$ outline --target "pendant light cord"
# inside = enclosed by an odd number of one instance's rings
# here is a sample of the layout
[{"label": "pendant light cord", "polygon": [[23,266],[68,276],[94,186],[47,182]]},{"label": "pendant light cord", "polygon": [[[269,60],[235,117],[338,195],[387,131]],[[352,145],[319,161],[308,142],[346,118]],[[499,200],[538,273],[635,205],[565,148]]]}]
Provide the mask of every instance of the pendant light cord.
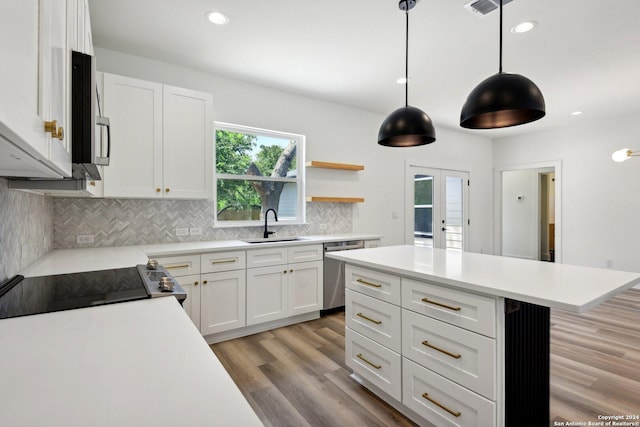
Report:
[{"label": "pendant light cord", "polygon": [[502,60],[503,38],[503,0],[500,0],[500,21],[499,28],[500,26],[499,41],[499,73],[502,73],[503,68],[502,65]]},{"label": "pendant light cord", "polygon": [[408,107],[408,53],[409,47],[408,49],[409,31],[409,6],[407,1],[405,1],[405,5],[406,9],[405,11],[406,17],[406,26],[405,49],[405,107]]}]

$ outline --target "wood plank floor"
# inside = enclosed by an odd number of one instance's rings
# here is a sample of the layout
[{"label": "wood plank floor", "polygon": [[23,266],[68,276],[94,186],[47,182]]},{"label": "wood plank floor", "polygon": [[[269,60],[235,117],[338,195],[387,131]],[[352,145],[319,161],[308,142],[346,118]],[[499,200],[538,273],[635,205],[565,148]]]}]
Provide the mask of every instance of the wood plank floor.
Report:
[{"label": "wood plank floor", "polygon": [[[320,319],[216,344],[211,347],[265,425],[277,427],[296,426],[413,426],[413,423],[348,377],[350,372],[344,363],[344,313],[335,313]],[[551,421],[598,421],[598,415],[640,415],[640,289],[625,292],[585,314],[578,315],[552,310],[551,319]]]}]

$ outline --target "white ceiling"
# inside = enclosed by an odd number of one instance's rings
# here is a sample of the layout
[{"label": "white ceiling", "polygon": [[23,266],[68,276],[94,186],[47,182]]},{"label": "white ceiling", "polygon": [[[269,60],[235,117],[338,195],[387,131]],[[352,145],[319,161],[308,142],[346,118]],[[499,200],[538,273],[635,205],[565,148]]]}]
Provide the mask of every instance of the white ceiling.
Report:
[{"label": "white ceiling", "polygon": [[[386,115],[404,104],[404,88],[394,81],[404,74],[404,46],[405,16],[394,0],[89,0],[95,45],[206,71],[215,74],[356,107]],[[504,7],[504,71],[522,74],[535,82],[546,96],[547,116],[537,122],[512,128],[487,131],[465,131],[494,138],[570,125],[580,121],[604,118],[640,110],[640,0],[515,0]],[[467,95],[478,83],[498,71],[498,11],[481,18],[462,7],[469,0],[420,0],[410,14],[409,103],[427,112],[437,126],[459,129],[459,114]],[[221,11],[231,19],[227,26],[214,26],[206,20],[205,13],[214,10]],[[524,20],[535,20],[540,24],[530,33],[514,35],[508,29]],[[577,109],[585,112],[576,118],[569,114]]]}]

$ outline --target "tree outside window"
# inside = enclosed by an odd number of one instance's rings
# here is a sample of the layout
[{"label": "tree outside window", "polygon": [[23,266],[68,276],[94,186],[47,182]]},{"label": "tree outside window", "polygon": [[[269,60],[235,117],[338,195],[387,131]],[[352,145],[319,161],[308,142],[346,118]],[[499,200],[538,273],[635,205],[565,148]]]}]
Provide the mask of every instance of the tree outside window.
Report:
[{"label": "tree outside window", "polygon": [[219,225],[248,225],[252,221],[258,221],[266,210],[271,208],[276,210],[280,221],[300,223],[304,221],[303,170],[298,170],[298,165],[303,165],[303,136],[221,123],[215,123],[216,148],[216,220]]}]

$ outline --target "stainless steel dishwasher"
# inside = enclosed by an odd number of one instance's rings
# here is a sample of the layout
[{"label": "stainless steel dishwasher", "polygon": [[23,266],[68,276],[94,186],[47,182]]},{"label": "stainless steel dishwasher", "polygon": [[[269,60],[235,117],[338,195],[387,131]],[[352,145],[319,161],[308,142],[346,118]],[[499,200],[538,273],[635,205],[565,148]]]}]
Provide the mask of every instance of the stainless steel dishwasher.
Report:
[{"label": "stainless steel dishwasher", "polygon": [[[325,256],[324,258],[323,277],[323,312],[345,307],[345,276],[344,269],[345,263]],[[360,249],[364,248],[364,241],[360,240],[349,241],[331,242],[324,243],[324,253],[339,251],[348,250]]]}]

